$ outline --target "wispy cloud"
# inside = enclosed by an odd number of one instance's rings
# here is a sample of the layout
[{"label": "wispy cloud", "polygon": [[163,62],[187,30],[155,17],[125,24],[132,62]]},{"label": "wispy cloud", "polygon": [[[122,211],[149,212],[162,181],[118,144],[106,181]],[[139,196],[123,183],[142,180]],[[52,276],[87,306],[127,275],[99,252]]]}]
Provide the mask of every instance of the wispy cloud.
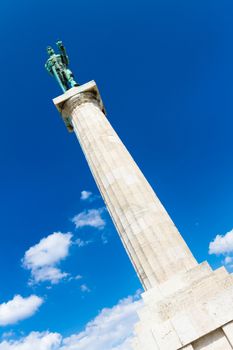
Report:
[{"label": "wispy cloud", "polygon": [[98,316],[87,324],[84,331],[64,339],[62,350],[69,350],[73,349],[82,350],[124,350],[130,350],[130,341],[133,335],[133,328],[138,319],[136,312],[141,306],[141,301],[135,296],[131,296],[119,301],[118,304],[111,308],[106,308],[101,311]]},{"label": "wispy cloud", "polygon": [[0,350],[27,350],[25,349],[61,350],[131,350],[130,343],[133,336],[133,329],[136,322],[138,321],[137,312],[142,307],[142,302],[138,298],[138,294],[134,295],[119,301],[118,304],[110,308],[105,308],[91,321],[86,324],[85,328],[82,332],[71,335],[70,337],[62,338],[60,334],[44,332],[45,333],[34,332],[30,333],[29,336],[16,340],[6,340],[0,343]]},{"label": "wispy cloud", "polygon": [[89,226],[90,227],[96,228],[101,230],[102,229],[105,227],[106,223],[106,222],[102,216],[106,209],[102,207],[103,208],[85,210],[73,217],[72,222],[75,224],[76,228],[80,228]]},{"label": "wispy cloud", "polygon": [[79,280],[83,278],[82,275],[76,275],[74,278],[75,280]]},{"label": "wispy cloud", "polygon": [[83,190],[82,192],[81,190],[80,200],[83,201],[90,203],[91,203],[101,198],[99,195],[94,194],[90,191]]},{"label": "wispy cloud", "polygon": [[83,284],[80,286],[80,290],[85,293],[86,292],[87,293],[91,291],[89,287],[85,284]]},{"label": "wispy cloud", "polygon": [[224,264],[227,265],[232,264],[233,262],[233,257],[229,256],[226,256],[224,260]]},{"label": "wispy cloud", "polygon": [[67,257],[69,253],[69,249],[72,243],[72,233],[67,233],[56,232],[42,239],[41,239],[39,243],[33,246],[27,250],[22,260],[24,268],[31,271],[31,279],[30,284],[33,284],[45,281],[49,281],[53,284],[57,283],[68,275],[66,272],[62,272],[57,266],[61,261]]},{"label": "wispy cloud", "polygon": [[81,192],[80,200],[84,200],[83,201],[90,199],[91,195],[92,197],[92,192],[84,190],[82,191]]},{"label": "wispy cloud", "polygon": [[83,247],[88,245],[93,242],[91,241],[93,240],[86,240],[86,241],[79,238],[77,238],[74,243],[75,244],[79,245],[77,246],[79,247]]},{"label": "wispy cloud", "polygon": [[15,334],[13,330],[9,330],[11,331],[3,332],[3,333],[1,337],[4,338],[11,338],[15,336]]},{"label": "wispy cloud", "polygon": [[74,280],[78,281],[84,278],[82,277],[84,276],[77,274],[79,275],[73,276],[69,276],[68,282],[69,281],[74,281]]},{"label": "wispy cloud", "polygon": [[20,295],[16,295],[13,299],[5,303],[0,304],[0,326],[4,326],[17,323],[19,321],[27,318],[33,315],[39,308],[42,304],[43,303],[43,299],[35,295],[32,295],[26,298],[24,298]]}]

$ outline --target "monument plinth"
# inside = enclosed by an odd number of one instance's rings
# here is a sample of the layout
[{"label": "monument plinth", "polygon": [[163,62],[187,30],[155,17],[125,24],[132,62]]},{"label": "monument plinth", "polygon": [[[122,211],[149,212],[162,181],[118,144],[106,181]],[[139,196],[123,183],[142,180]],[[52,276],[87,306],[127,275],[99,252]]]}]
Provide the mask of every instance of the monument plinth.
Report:
[{"label": "monument plinth", "polygon": [[144,306],[139,313],[140,320],[135,329],[135,338],[132,346],[134,350],[228,350],[233,349],[233,277],[223,268],[213,271],[207,263],[198,264],[171,219],[140,170],[107,119],[101,97],[94,81],[80,86],[72,86],[60,96],[54,99],[54,103],[61,114],[69,130],[74,130],[98,187],[103,198],[124,246],[145,290],[143,294]]}]

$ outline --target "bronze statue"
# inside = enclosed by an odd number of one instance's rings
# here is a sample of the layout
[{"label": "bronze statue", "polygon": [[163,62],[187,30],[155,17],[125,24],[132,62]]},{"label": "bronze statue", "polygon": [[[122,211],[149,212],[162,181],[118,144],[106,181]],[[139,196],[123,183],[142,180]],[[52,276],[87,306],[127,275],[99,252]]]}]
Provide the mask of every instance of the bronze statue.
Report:
[{"label": "bronze statue", "polygon": [[55,77],[63,91],[64,92],[75,86],[79,86],[79,85],[74,79],[73,73],[71,71],[68,67],[69,63],[69,59],[67,55],[66,50],[62,42],[63,41],[57,41],[56,44],[58,48],[60,53],[56,54],[52,47],[47,47],[47,50],[49,57],[45,65],[45,67],[50,74]]}]

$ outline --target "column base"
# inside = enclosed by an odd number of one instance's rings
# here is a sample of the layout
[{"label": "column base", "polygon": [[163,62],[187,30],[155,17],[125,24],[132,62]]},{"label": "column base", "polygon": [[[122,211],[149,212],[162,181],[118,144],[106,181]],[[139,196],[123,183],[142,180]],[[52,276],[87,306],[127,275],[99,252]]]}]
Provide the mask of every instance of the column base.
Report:
[{"label": "column base", "polygon": [[138,313],[140,321],[135,328],[135,338],[132,345],[134,350],[202,350],[229,350],[233,348],[233,276],[223,267],[213,271],[206,261],[196,267],[182,274],[177,275],[157,288],[150,289],[142,295],[144,302],[144,306]]}]

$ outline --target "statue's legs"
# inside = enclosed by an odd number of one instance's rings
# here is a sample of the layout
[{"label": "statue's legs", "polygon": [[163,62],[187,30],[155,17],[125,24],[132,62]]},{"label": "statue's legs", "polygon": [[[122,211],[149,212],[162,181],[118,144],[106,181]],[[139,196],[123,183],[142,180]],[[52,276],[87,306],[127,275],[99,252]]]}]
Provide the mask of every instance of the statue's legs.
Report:
[{"label": "statue's legs", "polygon": [[67,68],[65,73],[66,75],[66,79],[68,80],[71,87],[78,86],[80,85],[74,80],[74,76],[72,72],[68,69]]}]

